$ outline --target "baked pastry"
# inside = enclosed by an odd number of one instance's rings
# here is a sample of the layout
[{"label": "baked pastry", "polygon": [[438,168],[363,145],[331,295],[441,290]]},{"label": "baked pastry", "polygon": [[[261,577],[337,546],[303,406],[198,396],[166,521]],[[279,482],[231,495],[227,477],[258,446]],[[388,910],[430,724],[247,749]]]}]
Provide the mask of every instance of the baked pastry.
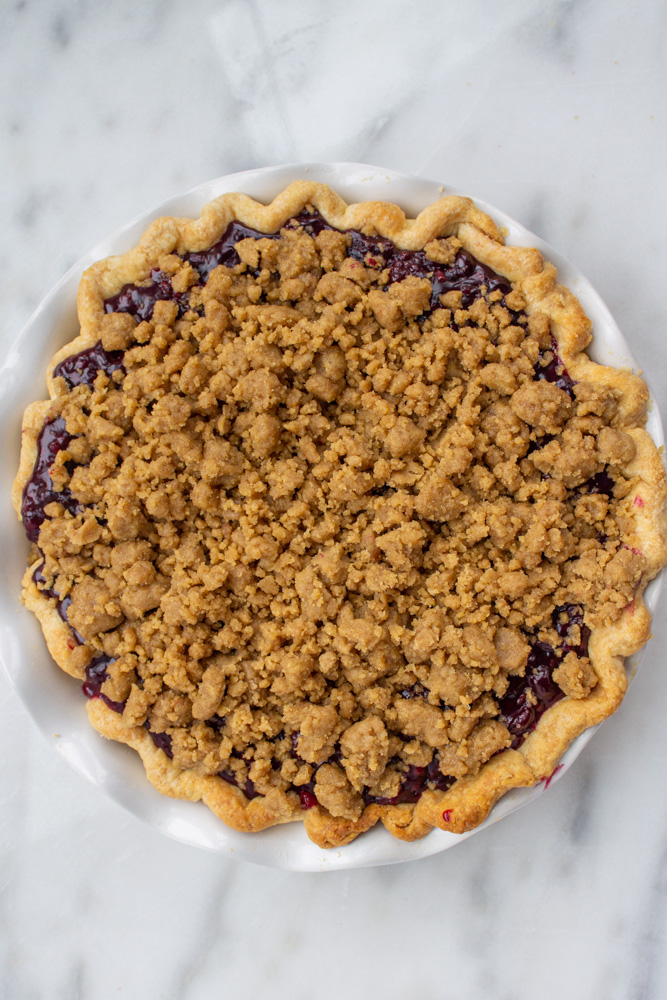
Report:
[{"label": "baked pastry", "polygon": [[616,710],[627,687],[623,659],[646,643],[651,626],[642,591],[666,561],[665,470],[644,424],[648,392],[639,376],[595,364],[584,354],[592,328],[580,305],[537,250],[505,246],[496,225],[467,198],[445,197],[409,221],[397,206],[377,201],[348,206],[325,185],[296,181],[266,207],[241,194],[224,195],[206,206],[199,220],[163,218],[150,225],[136,249],[94,264],[82,277],[78,301],[80,334],[56,354],[47,373],[49,399],[27,407],[14,503],[32,545],[22,598],[39,619],[55,663],[82,683],[91,722],[101,734],[136,748],[152,783],[166,795],[204,801],[226,824],[246,832],[302,818],[309,836],[323,848],[345,844],[380,820],[395,837],[412,841],[435,827],[462,833],[480,823],[505,791],[547,779],[572,739]]}]

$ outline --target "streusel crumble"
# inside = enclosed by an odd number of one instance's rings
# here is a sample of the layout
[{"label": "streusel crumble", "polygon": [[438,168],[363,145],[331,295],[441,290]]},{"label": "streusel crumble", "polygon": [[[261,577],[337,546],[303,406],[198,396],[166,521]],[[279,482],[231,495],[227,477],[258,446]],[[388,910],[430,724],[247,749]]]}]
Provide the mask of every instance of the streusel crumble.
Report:
[{"label": "streusel crumble", "polygon": [[301,182],[266,208],[235,195],[217,200],[198,223],[161,219],[133,253],[95,266],[83,280],[81,337],[58,354],[50,373],[51,401],[29,409],[16,498],[33,550],[25,591],[60,666],[81,679],[97,729],[140,750],[152,781],[166,793],[203,800],[227,822],[244,831],[303,817],[311,837],[323,846],[345,843],[381,819],[394,835],[413,840],[435,825],[460,832],[478,823],[503,791],[548,777],[572,737],[616,708],[626,687],[621,658],[649,637],[642,587],[664,562],[664,473],[654,445],[642,428],[648,392],[640,378],[594,365],[583,353],[590,327],[578,304],[536,252],[504,247],[492,222],[464,199],[446,199],[409,224],[393,205],[345,206],[329,189]]}]

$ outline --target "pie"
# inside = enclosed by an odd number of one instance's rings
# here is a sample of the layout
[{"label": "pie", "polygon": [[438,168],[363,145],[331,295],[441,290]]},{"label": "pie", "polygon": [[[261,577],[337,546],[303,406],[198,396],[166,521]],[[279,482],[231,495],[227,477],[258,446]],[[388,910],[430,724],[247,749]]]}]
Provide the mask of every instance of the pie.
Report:
[{"label": "pie", "polygon": [[572,739],[616,710],[627,686],[624,659],[646,643],[651,629],[643,589],[667,561],[665,472],[657,448],[644,428],[649,391],[640,376],[594,363],[585,353],[592,327],[578,302],[537,250],[507,246],[494,222],[467,198],[443,197],[412,219],[385,201],[348,205],[327,186],[298,180],[266,206],[240,194],[223,195],[206,206],[199,219],[159,218],[130,252],[95,263],[82,277],[78,300],[80,333],[54,356],[47,373],[49,399],[27,407],[14,503],[32,546],[22,600],[37,615],[55,663],[80,682],[96,730],[139,751],[149,779],[165,795],[203,802],[229,826],[248,833],[298,819],[320,847],[342,846],[380,821],[395,837],[413,841],[433,829],[466,832],[480,823],[503,793],[549,779]]}]

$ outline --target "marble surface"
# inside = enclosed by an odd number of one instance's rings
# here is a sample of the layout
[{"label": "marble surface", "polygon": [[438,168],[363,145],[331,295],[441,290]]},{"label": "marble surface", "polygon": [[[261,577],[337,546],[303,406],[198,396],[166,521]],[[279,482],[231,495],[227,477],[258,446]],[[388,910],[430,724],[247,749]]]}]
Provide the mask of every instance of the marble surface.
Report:
[{"label": "marble surface", "polygon": [[[0,196],[2,296],[0,350],[3,354],[46,291],[85,250],[149,205],[211,177],[264,164],[334,159],[364,161],[439,179],[501,206],[575,261],[599,289],[651,379],[662,410],[667,414],[662,193],[667,149],[664,7],[651,2],[515,0],[510,4],[338,0],[196,0],[183,4],[64,0],[56,5],[8,1],[0,5]],[[0,990],[3,1000],[267,998],[400,997],[512,1000],[658,1000],[667,994],[667,799],[664,789],[665,612],[657,614],[648,656],[618,715],[607,721],[566,776],[535,803],[442,855],[407,865],[328,874],[297,874],[256,867],[169,841],[128,815],[67,767],[43,742],[4,676],[0,676]]]}]

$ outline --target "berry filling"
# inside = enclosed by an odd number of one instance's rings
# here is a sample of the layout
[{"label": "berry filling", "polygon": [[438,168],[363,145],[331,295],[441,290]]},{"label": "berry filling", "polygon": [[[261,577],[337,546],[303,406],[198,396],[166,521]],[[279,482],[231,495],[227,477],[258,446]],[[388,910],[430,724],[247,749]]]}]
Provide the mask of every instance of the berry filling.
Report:
[{"label": "berry filling", "polygon": [[[235,774],[232,770],[222,769],[216,773],[226,782],[241,789],[248,800],[251,800],[257,797],[259,793],[256,791],[255,786],[249,776],[241,787]],[[232,757],[236,759],[244,760],[245,763],[250,764],[251,761],[246,760],[240,752],[233,750]]]},{"label": "berry filling", "polygon": [[[537,362],[535,378],[539,380],[543,379],[554,384],[559,388],[568,393],[569,397],[574,398],[574,386],[577,382],[571,378],[557,352],[556,340],[552,336],[552,348],[549,352],[541,351]],[[548,356],[548,361],[544,359]]]},{"label": "berry filling", "polygon": [[524,740],[527,734],[535,728],[539,719],[550,706],[563,697],[563,693],[551,676],[566,653],[573,652],[579,657],[587,656],[590,628],[583,624],[583,608],[569,604],[555,608],[553,615],[553,625],[563,642],[557,649],[539,640],[533,642],[526,667],[525,676],[511,678],[507,692],[498,702],[501,712],[500,718],[507,726],[513,737],[512,747],[516,749]]},{"label": "berry filling", "polygon": [[[107,667],[114,661],[113,657],[102,654],[91,661],[86,668],[86,679],[82,685],[82,690],[86,697],[90,699],[100,698],[114,713],[122,714],[126,702],[118,702],[111,699],[103,693],[102,688],[104,682],[108,677]],[[164,752],[169,759],[173,759],[172,738],[168,733],[151,731],[148,720],[144,725],[156,747]],[[75,636],[82,641],[75,631]],[[60,615],[66,620],[65,615]]]},{"label": "berry filling", "polygon": [[388,240],[377,237],[369,237],[355,231],[350,231],[351,241],[348,256],[380,270],[387,266],[389,273],[389,284],[409,276],[431,279],[432,284],[431,309],[441,308],[440,296],[450,291],[462,291],[462,308],[468,308],[480,294],[481,286],[485,285],[489,293],[498,290],[505,296],[511,289],[510,282],[479,262],[465,250],[459,250],[453,263],[449,265],[438,265],[428,258],[424,251],[401,250]]},{"label": "berry filling", "polygon": [[183,259],[187,260],[199,273],[202,285],[206,282],[210,274],[216,267],[222,265],[232,268],[239,264],[240,260],[235,248],[236,243],[246,238],[259,239],[277,239],[280,234],[265,234],[245,226],[238,222],[231,222],[221,239],[207,250],[183,254]]},{"label": "berry filling", "polygon": [[122,713],[124,707],[123,703],[113,701],[104,694],[101,689],[104,682],[108,676],[107,669],[108,665],[112,662],[113,658],[103,654],[92,660],[86,668],[86,679],[82,685],[82,689],[87,698],[100,698],[109,708],[118,713]]},{"label": "berry filling", "polygon": [[105,312],[110,313],[116,312],[123,313],[128,313],[143,321],[150,320],[156,301],[174,300],[178,305],[180,315],[184,314],[188,308],[188,297],[186,293],[175,293],[172,288],[170,276],[155,267],[151,272],[151,282],[145,285],[125,284],[119,293],[105,301]]},{"label": "berry filling", "polygon": [[61,416],[46,422],[39,435],[36,443],[37,455],[33,472],[24,489],[22,503],[22,519],[28,540],[37,542],[41,525],[46,518],[44,507],[53,502],[57,502],[68,512],[74,514],[80,510],[80,505],[67,488],[59,492],[54,489],[50,474],[50,470],[59,451],[66,449],[73,437],[66,430],[65,421]]},{"label": "berry filling", "polygon": [[[571,604],[567,604],[555,609],[553,616],[554,626],[560,637],[565,640],[563,644],[564,655],[571,650],[579,657],[588,655],[588,643],[590,636],[590,628],[583,624],[583,611],[581,607]],[[577,643],[570,642],[573,626],[578,626],[580,635]]]},{"label": "berry filling", "polygon": [[499,701],[501,712],[500,721],[504,721],[513,737],[512,747],[516,749],[525,740],[525,735],[533,729],[546,709],[563,697],[563,693],[552,679],[553,670],[557,667],[559,660],[557,652],[548,644],[538,641],[532,646],[528,659],[525,676],[512,678],[506,693]]},{"label": "berry filling", "polygon": [[588,480],[579,488],[579,492],[584,493],[594,494],[611,495],[614,488],[614,481],[606,469],[592,477]]},{"label": "berry filling", "polygon": [[[81,510],[81,506],[67,487],[59,491],[54,489],[50,473],[57,454],[72,442],[72,436],[67,432],[64,419],[60,416],[45,422],[36,442],[37,456],[32,474],[23,491],[21,515],[26,534],[30,541],[37,542],[41,525],[46,517],[44,509],[50,502],[56,502],[73,515]],[[83,384],[92,385],[100,371],[110,374],[114,371],[122,368],[123,351],[106,352],[98,342],[93,347],[64,359],[54,370],[54,377],[62,376],[70,388]]]},{"label": "berry filling", "polygon": [[148,731],[155,746],[164,752],[169,759],[173,759],[172,740],[170,735],[166,733],[156,733],[151,730],[147,721],[144,725]]},{"label": "berry filling", "polygon": [[254,784],[248,777],[242,787],[238,785],[238,781],[233,772],[224,770],[217,772],[218,776],[228,783],[236,787],[240,787],[243,793],[248,800],[251,800],[257,797],[259,793],[256,792]]},{"label": "berry filling", "polygon": [[99,342],[92,347],[66,358],[56,366],[53,372],[53,377],[63,377],[70,389],[83,384],[92,385],[100,371],[110,376],[114,371],[119,370],[123,371],[123,351],[106,351]]},{"label": "berry filling", "polygon": [[[470,306],[481,293],[482,285],[490,292],[498,290],[505,296],[511,289],[510,282],[481,263],[465,250],[459,250],[454,261],[448,265],[440,265],[429,259],[423,251],[400,250],[390,241],[381,237],[367,236],[354,230],[349,230],[350,242],[347,255],[379,270],[387,268],[389,272],[389,285],[410,275],[429,278],[432,283],[431,309],[441,308],[440,295],[450,291],[462,291],[462,308]],[[136,316],[141,320],[150,320],[156,301],[171,300],[177,302],[181,316],[189,309],[189,294],[184,292],[174,294],[169,275],[155,267],[151,272],[151,280],[144,285],[126,284],[120,292],[105,301],[105,312],[123,312]],[[242,239],[277,239],[280,233],[265,234],[233,221],[220,240],[207,250],[182,254],[182,259],[190,263],[200,275],[199,286],[205,284],[211,272],[220,265],[233,268],[241,262],[234,246]],[[301,228],[313,237],[324,230],[333,230],[318,213],[303,212],[286,223],[286,229]]]},{"label": "berry filling", "polygon": [[429,693],[427,689],[420,684],[415,684],[408,688],[401,690],[400,695],[403,699],[407,699],[420,698],[427,699]]},{"label": "berry filling", "polygon": [[36,567],[32,575],[33,581],[44,596],[58,600],[58,595],[54,590],[47,587],[46,580],[42,571],[44,566],[44,562]]},{"label": "berry filling", "polygon": [[[445,791],[455,782],[455,777],[441,775],[439,761],[436,754],[427,766],[421,767],[412,765],[408,767],[401,781],[399,790],[394,797],[378,797],[372,795],[369,788],[363,788],[363,796],[365,804],[394,805],[417,802],[424,791],[429,788]],[[315,767],[310,781],[297,787],[292,786],[299,794],[302,809],[306,810],[318,804],[315,791],[316,775],[321,764]],[[341,758],[341,750],[337,743],[334,753],[323,763],[330,764],[339,762]],[[293,758],[303,763],[296,750],[299,734],[292,734]]]},{"label": "berry filling", "polygon": [[434,756],[433,760],[425,767],[410,765],[406,771],[397,794],[392,798],[373,797],[366,791],[363,798],[367,804],[396,805],[408,803],[412,804],[416,803],[426,789],[435,789],[441,791],[445,791],[453,784],[456,779],[450,776],[445,776],[440,773],[438,757]]}]

